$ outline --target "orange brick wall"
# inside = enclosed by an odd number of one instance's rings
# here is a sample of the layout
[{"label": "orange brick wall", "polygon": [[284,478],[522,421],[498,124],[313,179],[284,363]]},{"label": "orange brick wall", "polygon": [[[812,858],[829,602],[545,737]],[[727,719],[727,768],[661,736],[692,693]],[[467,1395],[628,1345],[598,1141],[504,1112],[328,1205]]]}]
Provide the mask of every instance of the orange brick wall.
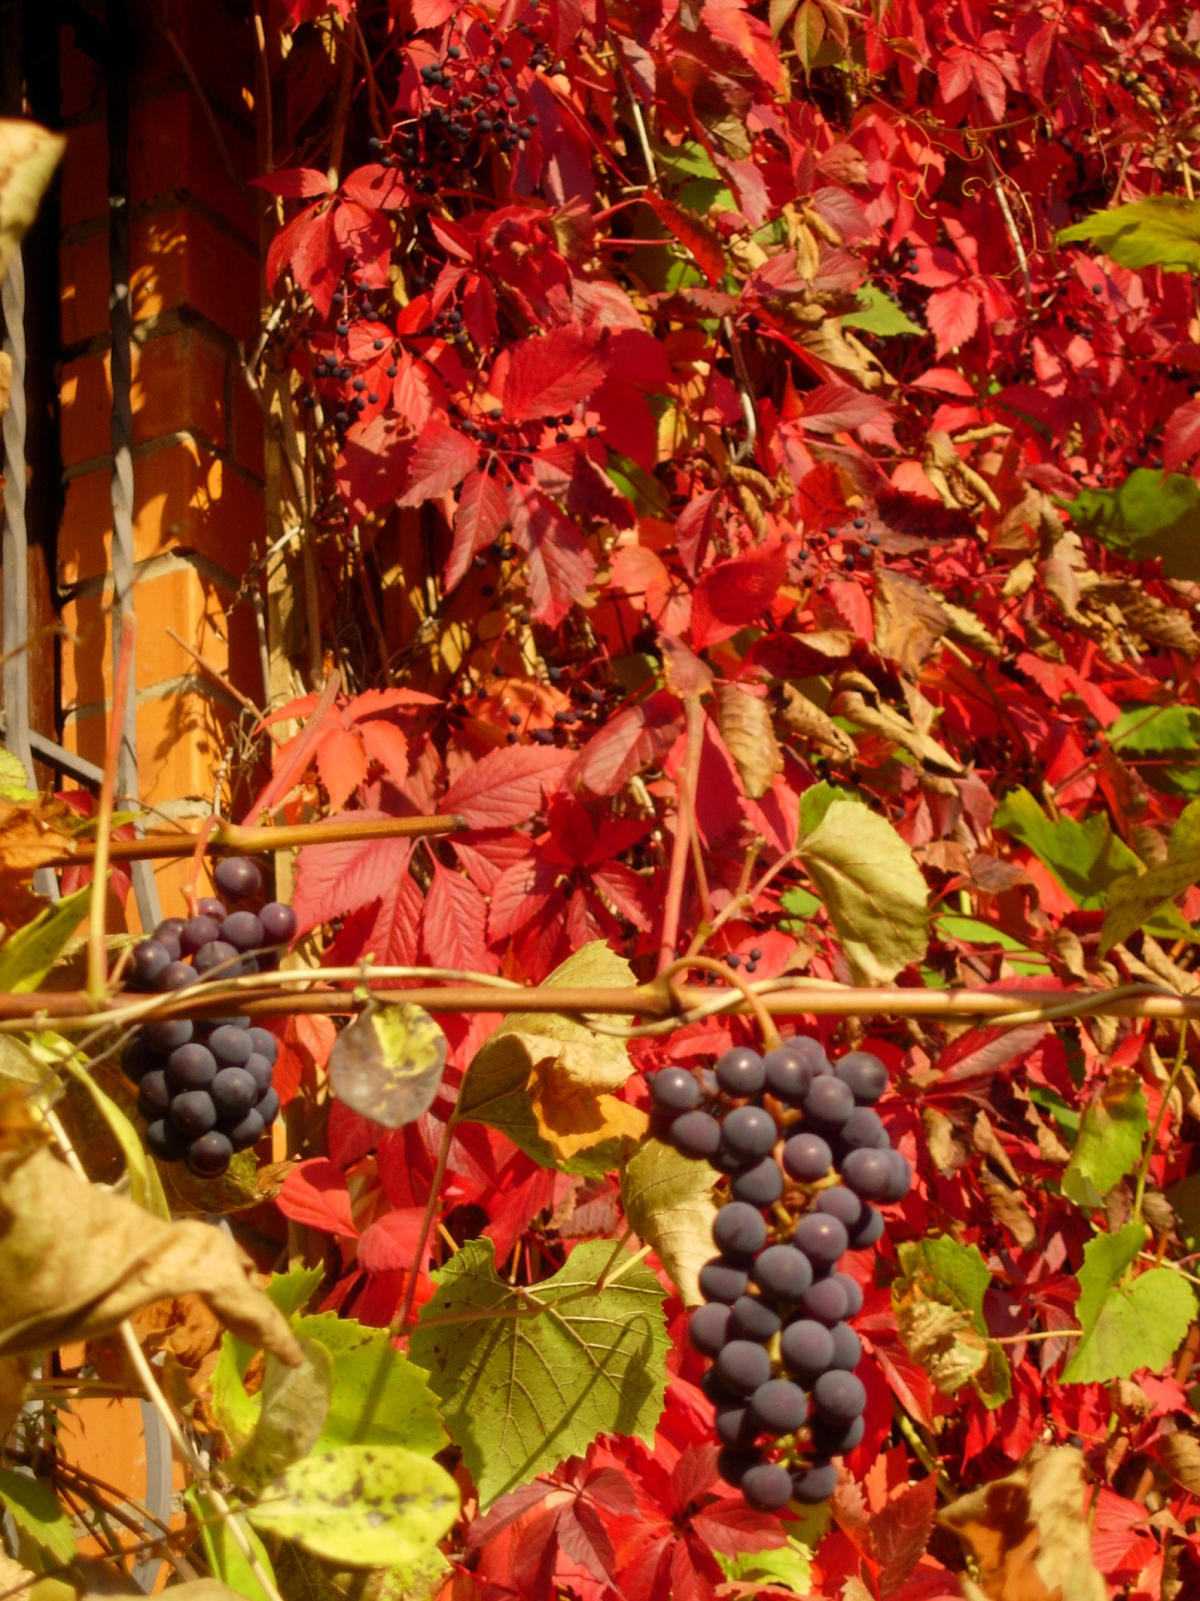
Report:
[{"label": "orange brick wall", "polygon": [[[142,802],[182,821],[210,803],[226,758],[236,703],[200,670],[169,629],[259,705],[265,696],[250,606],[239,594],[250,564],[249,545],[264,549],[263,438],[260,412],[240,373],[238,345],[254,348],[260,317],[257,203],[247,184],[255,170],[250,91],[255,63],[251,8],[168,0],[146,10],[138,25],[130,96],[131,292],[136,337],[133,355],[134,527],[138,765]],[[63,114],[68,141],[61,186],[61,435],[66,506],[58,540],[57,579],[64,596],[61,683],[64,745],[101,762],[111,707],[111,506],[108,161],[103,72],[64,26],[61,57]],[[178,911],[183,869],[167,865],[158,876],[165,910]]]}]

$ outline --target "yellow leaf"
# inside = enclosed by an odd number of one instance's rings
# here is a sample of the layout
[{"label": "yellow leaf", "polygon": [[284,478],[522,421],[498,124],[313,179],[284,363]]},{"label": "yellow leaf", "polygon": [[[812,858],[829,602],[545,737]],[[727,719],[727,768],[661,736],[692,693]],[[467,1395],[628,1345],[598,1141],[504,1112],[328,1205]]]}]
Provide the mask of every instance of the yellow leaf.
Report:
[{"label": "yellow leaf", "polygon": [[531,1107],[539,1134],[559,1159],[565,1159],[606,1140],[624,1138],[640,1140],[648,1129],[648,1117],[644,1111],[606,1093],[597,1094],[558,1078],[552,1070],[538,1074],[538,1082],[531,1096]]},{"label": "yellow leaf", "polygon": [[5,276],[12,257],[33,220],[40,200],[66,147],[65,139],[30,121],[0,118],[0,280]]}]

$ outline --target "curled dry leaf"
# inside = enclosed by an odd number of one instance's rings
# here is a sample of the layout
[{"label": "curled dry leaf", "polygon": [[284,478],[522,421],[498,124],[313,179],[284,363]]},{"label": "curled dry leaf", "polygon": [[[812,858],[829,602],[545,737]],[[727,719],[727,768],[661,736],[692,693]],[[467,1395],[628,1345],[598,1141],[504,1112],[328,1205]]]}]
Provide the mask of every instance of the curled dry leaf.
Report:
[{"label": "curled dry leaf", "polygon": [[783,687],[783,705],[781,716],[785,727],[804,740],[812,742],[822,753],[843,761],[852,759],[855,754],[854,742],[829,715],[807,696],[793,686],[785,683]]},{"label": "curled dry leaf", "polygon": [[66,147],[66,139],[28,120],[0,118],[0,280],[6,274],[10,260],[33,221],[40,200]]},{"label": "curled dry leaf", "polygon": [[0,1167],[0,1356],[43,1350],[104,1334],[142,1306],[189,1291],[199,1294],[231,1331],[294,1366],[302,1360],[301,1350],[282,1315],[251,1281],[249,1260],[227,1235],[200,1221],[163,1222],[121,1196],[80,1180],[44,1147],[15,1154]]},{"label": "curled dry leaf", "polygon": [[738,769],[746,795],[758,800],[770,790],[773,779],[783,770],[783,758],[774,732],[768,702],[744,686],[734,683],[723,683],[717,690],[717,714],[720,733]]},{"label": "curled dry leaf", "polygon": [[1107,1588],[1092,1559],[1081,1451],[1065,1446],[1042,1451],[1036,1448],[1013,1474],[988,1484],[947,1506],[938,1517],[942,1524],[954,1530],[979,1567],[979,1584],[964,1580],[965,1593],[982,1601],[1106,1601]]}]

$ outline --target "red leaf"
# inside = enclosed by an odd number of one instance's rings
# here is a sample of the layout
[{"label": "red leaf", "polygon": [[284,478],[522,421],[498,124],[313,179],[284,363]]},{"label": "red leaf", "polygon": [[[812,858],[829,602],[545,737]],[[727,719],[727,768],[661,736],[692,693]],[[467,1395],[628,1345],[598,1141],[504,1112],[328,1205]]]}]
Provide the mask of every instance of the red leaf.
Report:
[{"label": "red leaf", "polygon": [[538,811],[544,795],[557,786],[572,758],[570,752],[547,747],[506,747],[491,751],[463,771],[445,794],[442,805],[446,812],[461,815],[472,828],[512,827],[525,822]]},{"label": "red leaf", "polygon": [[433,879],[426,896],[422,921],[422,939],[432,964],[451,968],[494,973],[499,965],[487,948],[485,937],[487,902],[470,880],[435,861]]},{"label": "red leaf", "polygon": [[407,1271],[413,1267],[424,1230],[424,1207],[396,1209],[383,1215],[362,1232],[357,1249],[358,1265],[368,1272],[386,1272]]},{"label": "red leaf", "polygon": [[444,588],[449,591],[459,583],[469,567],[475,553],[491,544],[500,534],[508,519],[507,495],[501,485],[485,471],[475,471],[468,476],[462,486],[454,522],[454,539],[443,577]]},{"label": "red leaf", "polygon": [[1200,451],[1200,398],[1181,405],[1171,416],[1164,427],[1162,445],[1162,458],[1163,470],[1168,473],[1177,471],[1193,460]]},{"label": "red leaf", "polygon": [[936,1477],[932,1475],[905,1487],[882,1508],[871,1515],[868,1538],[873,1559],[880,1564],[878,1583],[880,1594],[887,1596],[900,1587],[924,1555],[933,1527],[937,1495]]},{"label": "red leaf", "polygon": [[251,184],[285,198],[304,198],[319,195],[327,195],[333,192],[327,175],[314,169],[293,168],[289,169],[279,169],[269,174],[251,180]]},{"label": "red leaf", "polygon": [[[299,854],[293,904],[301,932],[369,905],[380,898],[387,888],[406,875],[412,842],[401,838],[368,841],[343,841],[304,847]],[[353,815],[360,818],[380,818],[387,814],[363,810]]]},{"label": "red leaf", "polygon": [[543,337],[527,339],[511,347],[497,362],[492,381],[495,387],[501,383],[505,418],[511,422],[523,422],[534,418],[568,411],[592,392],[605,376],[608,366],[599,351],[596,340],[569,326],[552,327]]},{"label": "red leaf", "polygon": [[610,862],[593,870],[592,879],[594,887],[609,900],[624,917],[641,931],[649,931],[654,924],[649,903],[653,888],[652,882],[621,862]]},{"label": "red leaf", "polygon": [[410,205],[411,194],[396,168],[387,168],[376,164],[361,167],[348,174],[342,181],[341,192],[367,210],[388,210]]},{"label": "red leaf", "polygon": [[686,248],[714,287],[726,271],[726,263],[720,239],[713,229],[692,214],[656,194],[648,189],[643,197],[659,219]]},{"label": "red leaf", "polygon": [[280,1211],[287,1217],[323,1232],[343,1237],[355,1238],[359,1235],[352,1218],[350,1196],[344,1175],[327,1158],[315,1158],[301,1163],[288,1174],[276,1199]]},{"label": "red leaf", "polygon": [[694,647],[700,649],[728,638],[757,617],[768,607],[786,578],[788,552],[782,542],[774,541],[707,570],[696,585],[693,600],[691,636]]},{"label": "red leaf", "polygon": [[402,786],[407,776],[408,766],[408,745],[404,733],[397,727],[381,719],[371,719],[356,724],[368,755],[383,766],[384,770]]},{"label": "red leaf", "polygon": [[841,431],[855,429],[890,411],[888,404],[879,397],[843,385],[830,383],[820,385],[803,395],[804,410],[797,420],[807,432],[831,435]]},{"label": "red leaf", "polygon": [[529,485],[516,483],[510,487],[509,500],[513,539],[526,554],[528,584],[532,611],[535,618],[551,627],[557,626],[588,588],[595,574],[595,563],[578,530],[546,495]]},{"label": "red leaf", "polygon": [[348,255],[336,236],[332,209],[307,208],[276,234],[269,247],[266,265],[266,282],[273,288],[284,268],[289,267],[298,287],[308,293],[321,316],[328,317],[332,303],[332,298],[346,266]]},{"label": "red leaf", "polygon": [[416,506],[457,486],[476,465],[478,451],[476,445],[457,430],[445,423],[433,419],[426,425],[418,437],[412,459],[410,483],[399,504],[406,506]]},{"label": "red leaf", "polygon": [[673,745],[682,728],[682,709],[677,698],[665,691],[659,691],[641,704],[624,709],[609,721],[588,743],[575,760],[568,774],[568,781],[575,790],[586,789],[598,795],[615,794],[632,774],[659,761]]},{"label": "red leaf", "polygon": [[395,420],[378,413],[360,433],[344,440],[336,471],[338,492],[358,521],[380,507],[394,503],[408,481],[412,448],[410,441],[398,435]]},{"label": "red leaf", "polygon": [[557,879],[557,869],[543,858],[533,855],[512,865],[499,877],[489,898],[489,937],[498,941],[508,938],[545,910],[547,899]]},{"label": "red leaf", "polygon": [[971,289],[955,284],[935,292],[926,304],[925,315],[928,326],[935,336],[939,358],[968,342],[978,330],[980,302]]},{"label": "red leaf", "polygon": [[349,796],[366,778],[368,764],[362,741],[356,732],[343,729],[331,728],[324,733],[317,747],[316,761],[319,774],[328,794],[330,806],[335,810],[341,810]]},{"label": "red leaf", "polygon": [[331,212],[336,237],[347,258],[355,260],[360,278],[376,289],[388,287],[393,230],[384,213],[369,211],[352,202],[343,202]]}]

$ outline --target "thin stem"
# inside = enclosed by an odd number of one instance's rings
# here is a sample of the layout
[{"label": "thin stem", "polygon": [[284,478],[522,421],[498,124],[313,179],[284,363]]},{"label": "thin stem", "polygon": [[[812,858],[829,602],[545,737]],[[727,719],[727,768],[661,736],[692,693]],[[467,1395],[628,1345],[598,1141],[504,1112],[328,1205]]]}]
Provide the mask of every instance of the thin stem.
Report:
[{"label": "thin stem", "polygon": [[704,727],[704,714],[698,697],[690,696],[685,699],[686,737],[683,768],[677,785],[676,826],[663,911],[659,949],[659,976],[674,960],[691,838],[695,826],[694,798],[697,793]]},{"label": "thin stem", "polygon": [[1030,1342],[1047,1341],[1057,1339],[1082,1338],[1085,1331],[1081,1329],[1069,1328],[1063,1330],[1033,1331],[1007,1336],[989,1336],[990,1343],[1001,1345],[1013,1345]]},{"label": "thin stem", "polygon": [[770,1013],[764,1005],[761,998],[741,973],[715,958],[696,956],[684,956],[674,963],[661,975],[661,979],[669,986],[675,973],[692,969],[697,969],[715,973],[727,983],[741,991],[748,1007],[758,1021],[765,1049],[772,1049],[780,1043],[780,1037]]},{"label": "thin stem", "polygon": [[1140,1220],[1151,1160],[1155,1152],[1158,1136],[1167,1110],[1171,1095],[1183,1070],[1188,1029],[1181,1026],[1175,1060],[1167,1084],[1163,1090],[1159,1108],[1148,1139],[1143,1159],[1139,1167],[1133,1210],[1133,1218]]},{"label": "thin stem", "polygon": [[87,993],[94,1005],[102,1003],[107,991],[106,901],[116,774],[124,737],[124,709],[130,681],[136,625],[131,611],[123,620],[114,679],[110,722],[103,774],[96,810],[96,838],[93,857],[93,876],[89,901],[87,948]]},{"label": "thin stem", "polygon": [[414,1266],[409,1274],[402,1303],[390,1325],[392,1337],[408,1332],[410,1316],[415,1295],[418,1275],[418,1266],[423,1258],[431,1235],[440,1198],[441,1187],[447,1166],[457,1121],[456,1113],[452,1113],[444,1126],[418,1240],[413,1255]]}]

